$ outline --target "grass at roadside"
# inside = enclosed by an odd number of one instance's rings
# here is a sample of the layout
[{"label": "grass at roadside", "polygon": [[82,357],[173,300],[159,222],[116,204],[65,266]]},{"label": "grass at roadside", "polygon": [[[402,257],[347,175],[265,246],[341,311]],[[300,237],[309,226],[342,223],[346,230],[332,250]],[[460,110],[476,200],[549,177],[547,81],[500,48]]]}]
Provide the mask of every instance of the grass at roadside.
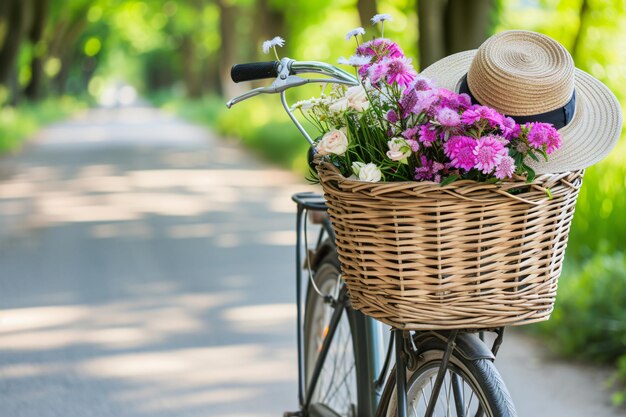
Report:
[{"label": "grass at roadside", "polygon": [[14,151],[19,149],[23,141],[38,130],[41,126],[63,118],[76,111],[86,106],[83,102],[75,98],[66,96],[59,98],[50,98],[34,103],[24,103],[15,107],[11,106],[0,107],[0,154]]}]

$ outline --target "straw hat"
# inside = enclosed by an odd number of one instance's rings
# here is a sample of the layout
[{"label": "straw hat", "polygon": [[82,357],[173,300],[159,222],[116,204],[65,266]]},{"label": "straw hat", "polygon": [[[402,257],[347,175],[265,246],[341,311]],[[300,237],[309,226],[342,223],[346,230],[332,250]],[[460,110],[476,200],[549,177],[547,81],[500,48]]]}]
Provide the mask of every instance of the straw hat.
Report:
[{"label": "straw hat", "polygon": [[491,107],[521,123],[536,121],[553,123],[562,136],[562,147],[549,156],[549,161],[536,162],[528,158],[525,162],[539,173],[555,173],[582,169],[598,162],[606,156],[616,144],[621,132],[622,118],[620,105],[613,93],[601,82],[585,72],[575,68],[572,57],[562,45],[547,36],[532,31],[504,31],[489,38],[477,49],[454,54],[438,61],[424,70],[421,75],[436,81],[437,86],[470,94],[474,103]]}]

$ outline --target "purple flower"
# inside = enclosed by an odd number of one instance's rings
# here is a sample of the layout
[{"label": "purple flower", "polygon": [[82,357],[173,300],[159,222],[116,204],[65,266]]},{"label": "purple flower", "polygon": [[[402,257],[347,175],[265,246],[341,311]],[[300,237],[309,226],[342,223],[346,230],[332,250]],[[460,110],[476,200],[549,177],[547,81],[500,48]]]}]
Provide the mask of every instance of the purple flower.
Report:
[{"label": "purple flower", "polygon": [[546,153],[550,154],[561,147],[561,138],[558,132],[551,124],[545,123],[526,123],[524,126],[529,129],[528,136],[528,142],[530,146],[536,149],[545,149]]},{"label": "purple flower", "polygon": [[405,118],[411,113],[417,104],[418,98],[416,90],[407,87],[404,91],[399,103],[400,107],[402,110],[402,117]]},{"label": "purple flower", "polygon": [[396,114],[395,110],[391,109],[387,114],[386,118],[389,122],[394,124],[398,122],[399,119],[397,113]]},{"label": "purple flower", "polygon": [[416,136],[420,127],[416,126],[411,128],[410,128],[401,133],[402,136],[406,139],[415,139]]},{"label": "purple flower", "polygon": [[501,158],[496,168],[495,172],[495,176],[499,179],[511,178],[515,171],[515,162],[513,158],[507,155]]},{"label": "purple flower", "polygon": [[413,152],[417,152],[419,149],[419,144],[416,140],[412,139],[407,139],[406,141],[407,143],[410,147]]},{"label": "purple flower", "polygon": [[427,125],[421,125],[419,129],[419,141],[426,147],[430,147],[438,138],[437,132],[433,129],[432,129]]},{"label": "purple flower", "polygon": [[442,107],[436,111],[436,118],[439,123],[443,126],[448,127],[458,127],[461,123],[461,119],[457,111],[447,107]]},{"label": "purple flower", "polygon": [[433,177],[432,167],[434,162],[430,160],[423,155],[420,155],[420,160],[421,166],[415,168],[415,179],[419,181],[420,180],[431,180]]},{"label": "purple flower", "polygon": [[426,90],[422,91],[416,91],[416,99],[417,97],[416,103],[412,110],[413,113],[418,114],[429,110],[432,105],[434,104],[438,97],[437,98],[436,90]]},{"label": "purple flower", "polygon": [[445,154],[451,159],[452,166],[456,168],[461,168],[469,171],[471,169],[477,164],[477,158],[474,151],[477,146],[477,141],[473,138],[466,136],[455,136],[450,137],[447,142],[443,144]]},{"label": "purple flower", "polygon": [[466,94],[461,95],[451,91],[444,88],[439,88],[438,91],[439,101],[439,105],[443,107],[447,107],[453,109],[453,110],[466,109],[471,105],[469,98]]},{"label": "purple flower", "polygon": [[417,180],[431,180],[435,182],[441,182],[441,177],[443,173],[446,173],[447,169],[445,165],[441,163],[435,161],[429,160],[426,156],[422,155],[420,157],[420,166],[415,168],[415,173],[414,178]]},{"label": "purple flower", "polygon": [[414,80],[409,87],[409,89],[413,90],[422,91],[431,90],[435,88],[435,85],[433,81],[423,76],[418,74]]},{"label": "purple flower", "polygon": [[470,96],[468,94],[462,93],[464,94],[459,94],[458,99],[460,106],[458,106],[465,109],[468,108],[472,105]]},{"label": "purple flower", "polygon": [[491,108],[485,106],[475,105],[471,105],[462,115],[462,122],[467,125],[471,125],[480,120],[487,120],[492,127],[499,127],[503,122],[504,116],[499,113],[495,110]]},{"label": "purple flower", "polygon": [[491,173],[495,167],[499,164],[502,158],[507,155],[507,151],[503,144],[494,136],[486,136],[478,139],[477,144],[473,152],[477,161],[475,167],[480,170],[485,174]]},{"label": "purple flower", "polygon": [[518,138],[520,131],[520,126],[510,117],[504,117],[500,126],[504,137],[509,140],[512,138]]}]

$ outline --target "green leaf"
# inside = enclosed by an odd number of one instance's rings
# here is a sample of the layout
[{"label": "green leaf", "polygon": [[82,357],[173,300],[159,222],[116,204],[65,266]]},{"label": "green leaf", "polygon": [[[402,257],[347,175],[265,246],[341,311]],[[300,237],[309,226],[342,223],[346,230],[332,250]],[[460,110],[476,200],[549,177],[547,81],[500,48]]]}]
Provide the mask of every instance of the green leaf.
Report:
[{"label": "green leaf", "polygon": [[549,199],[552,200],[553,198],[553,196],[552,196],[550,188],[546,188],[545,191],[546,189],[546,193]]},{"label": "green leaf", "polygon": [[535,171],[530,167],[524,164],[523,167],[524,171],[526,171],[528,175],[527,182],[529,183],[533,181],[536,175]]},{"label": "green leaf", "polygon": [[533,151],[529,151],[528,154],[534,161],[539,162],[539,160],[537,156],[535,155]]},{"label": "green leaf", "polygon": [[461,177],[458,175],[454,174],[447,177],[441,181],[440,186],[442,187],[452,183],[453,182],[459,179]]}]

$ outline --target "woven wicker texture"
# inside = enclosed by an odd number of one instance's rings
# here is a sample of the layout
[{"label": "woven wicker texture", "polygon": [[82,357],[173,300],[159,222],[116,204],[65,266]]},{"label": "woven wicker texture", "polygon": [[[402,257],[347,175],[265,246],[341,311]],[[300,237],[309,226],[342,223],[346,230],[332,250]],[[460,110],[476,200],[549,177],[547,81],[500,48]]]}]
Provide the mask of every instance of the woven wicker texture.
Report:
[{"label": "woven wicker texture", "polygon": [[[537,177],[532,184],[518,182],[495,185],[463,180],[444,186],[430,182],[370,183],[346,179],[328,162],[320,162],[318,168],[336,238],[343,276],[348,288],[353,307],[385,323],[401,329],[412,330],[467,328],[490,328],[508,325],[519,325],[548,319],[552,311],[577,195],[582,184],[583,171]],[[522,193],[512,194],[509,190],[524,188]],[[553,197],[548,197],[546,187]]]}]

